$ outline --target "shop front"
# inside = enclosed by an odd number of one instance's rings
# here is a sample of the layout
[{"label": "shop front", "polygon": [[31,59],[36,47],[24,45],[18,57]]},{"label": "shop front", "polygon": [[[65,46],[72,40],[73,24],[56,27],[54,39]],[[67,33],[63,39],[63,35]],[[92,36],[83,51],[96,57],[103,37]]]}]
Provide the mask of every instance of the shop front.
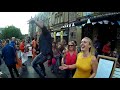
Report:
[{"label": "shop front", "polygon": [[53,32],[51,32],[51,35],[53,39],[53,41],[58,42],[62,42],[64,39],[67,43],[68,41],[68,32],[64,30],[57,30]]},{"label": "shop front", "polygon": [[[118,51],[120,47],[118,47],[119,46],[118,44],[120,41],[120,39],[116,38],[119,37],[119,33],[117,36],[117,32],[119,32],[120,31],[120,27],[118,21],[120,20],[119,16],[120,18],[120,13],[110,13],[112,14],[102,15],[98,17],[90,17],[89,19],[87,18],[86,20],[80,21],[75,23],[76,26],[81,26],[82,29],[81,38],[86,37],[88,37],[92,39],[93,41],[94,42],[96,38],[100,41],[102,48],[109,40],[111,43],[111,49],[112,51],[115,50],[116,47]],[[89,20],[89,23],[86,22]]]}]

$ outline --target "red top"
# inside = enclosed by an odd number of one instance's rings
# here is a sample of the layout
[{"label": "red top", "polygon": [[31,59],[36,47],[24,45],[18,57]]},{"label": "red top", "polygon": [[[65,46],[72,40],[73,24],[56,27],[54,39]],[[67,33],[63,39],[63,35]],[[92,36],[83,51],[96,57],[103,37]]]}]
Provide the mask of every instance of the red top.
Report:
[{"label": "red top", "polygon": [[65,61],[67,65],[71,65],[76,63],[77,56],[77,52],[75,50],[71,56],[69,50],[67,53],[66,51]]},{"label": "red top", "polygon": [[24,48],[25,50],[24,46],[25,46],[23,42],[20,43],[20,48],[21,52],[24,52]]},{"label": "red top", "polygon": [[106,46],[105,44],[102,50],[102,52],[107,53],[109,53],[110,49],[110,47],[107,43]]}]

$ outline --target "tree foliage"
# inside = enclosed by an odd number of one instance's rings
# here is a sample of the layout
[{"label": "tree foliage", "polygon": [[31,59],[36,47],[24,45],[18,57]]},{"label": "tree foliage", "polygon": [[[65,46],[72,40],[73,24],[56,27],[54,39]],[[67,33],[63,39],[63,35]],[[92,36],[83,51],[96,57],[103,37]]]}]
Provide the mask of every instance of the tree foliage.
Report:
[{"label": "tree foliage", "polygon": [[18,28],[14,26],[8,26],[7,28],[6,26],[2,32],[2,38],[5,39],[13,37],[17,38],[22,39],[22,34],[19,28]]}]

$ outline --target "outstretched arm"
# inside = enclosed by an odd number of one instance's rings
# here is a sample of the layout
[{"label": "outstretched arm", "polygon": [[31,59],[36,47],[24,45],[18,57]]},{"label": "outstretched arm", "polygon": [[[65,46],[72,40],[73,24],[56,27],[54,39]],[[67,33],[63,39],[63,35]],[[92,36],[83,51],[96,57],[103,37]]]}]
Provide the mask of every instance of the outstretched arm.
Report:
[{"label": "outstretched arm", "polygon": [[44,26],[42,21],[36,21],[36,20],[32,18],[29,22],[32,22],[36,24],[39,28],[43,28],[43,26]]},{"label": "outstretched arm", "polygon": [[76,68],[76,64],[69,65],[64,64],[58,68],[62,70],[69,69],[75,69]]},{"label": "outstretched arm", "polygon": [[35,21],[35,23],[38,27],[42,29],[44,26],[42,21]]},{"label": "outstretched arm", "polygon": [[42,29],[43,34],[46,34],[47,30],[48,31],[46,27],[44,26],[43,21],[37,21],[33,19],[31,19],[30,22],[34,22],[38,27]]}]

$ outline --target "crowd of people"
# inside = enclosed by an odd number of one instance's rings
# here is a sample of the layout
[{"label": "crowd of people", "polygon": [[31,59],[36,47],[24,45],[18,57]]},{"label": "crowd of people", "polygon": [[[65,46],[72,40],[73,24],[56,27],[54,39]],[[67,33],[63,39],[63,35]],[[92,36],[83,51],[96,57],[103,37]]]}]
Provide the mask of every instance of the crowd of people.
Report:
[{"label": "crowd of people", "polygon": [[4,61],[6,65],[7,66],[9,71],[12,78],[15,78],[14,73],[15,72],[17,77],[21,76],[18,74],[21,74],[17,71],[19,71],[19,68],[23,68],[26,67],[25,63],[28,59],[28,57],[26,52],[28,52],[29,46],[30,46],[32,45],[28,43],[30,42],[25,43],[25,42],[24,38],[23,40],[17,39],[14,37],[13,37],[10,39],[1,40],[0,45],[0,66],[2,63],[2,61]]},{"label": "crowd of people", "polygon": [[[17,77],[19,77],[19,73],[17,67],[16,66],[18,58],[19,60],[18,56],[18,52],[17,54],[18,48],[18,46],[20,41],[18,40],[19,41],[15,40],[15,37],[13,37],[10,39],[2,40],[0,46],[1,44],[1,53],[0,57],[1,55],[0,59],[1,65],[2,63],[2,58],[8,68],[9,71],[12,78],[15,78],[14,73],[15,71]],[[13,71],[14,69],[14,72]]]},{"label": "crowd of people", "polygon": [[[29,40],[26,44],[24,38],[22,41],[14,39],[16,38],[14,36],[10,41],[9,39],[0,41],[0,59],[4,58],[3,59],[9,71],[12,78],[16,78],[15,77],[13,73],[13,69],[15,72],[17,77],[19,77],[20,76],[18,71],[19,67],[25,67],[25,61],[28,59],[26,53],[27,52],[31,51],[32,60],[31,65],[36,72],[40,77],[41,78],[46,78],[46,72],[44,64],[44,62],[48,61],[48,67],[52,68],[51,69],[51,72],[54,73],[60,74],[62,70],[63,71],[64,71],[63,77],[66,78],[94,78],[96,74],[97,70],[98,62],[96,58],[97,58],[97,56],[102,54],[105,55],[113,57],[118,58],[119,56],[116,50],[112,51],[111,50],[110,46],[111,44],[112,43],[108,42],[101,48],[101,45],[99,41],[97,39],[93,44],[91,39],[87,37],[85,37],[81,40],[80,47],[80,49],[77,45],[77,42],[75,41],[70,41],[67,43],[64,39],[62,42],[58,42],[52,41],[51,35],[49,30],[44,26],[43,22],[36,21],[33,19],[31,19],[31,22],[33,22],[40,28],[41,28],[39,40],[37,42],[37,38],[35,36],[30,43],[30,41]],[[1,64],[1,59],[0,62]],[[18,68],[17,66],[18,64]]]},{"label": "crowd of people", "polygon": [[102,47],[102,44],[98,38],[97,37],[94,43],[94,46],[96,50],[95,53],[96,58],[98,55],[103,55],[111,57],[118,58],[117,65],[117,67],[120,67],[120,55],[117,50],[116,48],[112,47],[111,42],[113,41],[107,41]]}]

